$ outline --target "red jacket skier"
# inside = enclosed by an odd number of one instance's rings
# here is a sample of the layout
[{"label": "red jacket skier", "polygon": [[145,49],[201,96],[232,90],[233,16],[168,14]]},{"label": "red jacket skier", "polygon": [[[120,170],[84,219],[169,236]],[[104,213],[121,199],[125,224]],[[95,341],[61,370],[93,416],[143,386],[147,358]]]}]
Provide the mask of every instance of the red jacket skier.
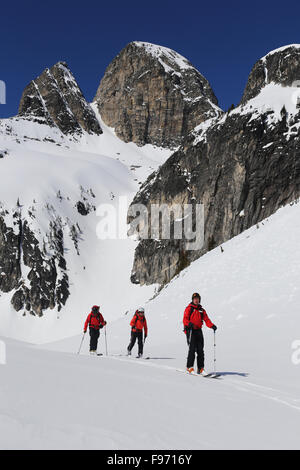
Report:
[{"label": "red jacket skier", "polygon": [[205,322],[206,326],[216,331],[217,327],[210,320],[205,310],[201,305],[201,295],[195,292],[192,297],[192,301],[185,309],[183,318],[184,330],[187,336],[187,340],[189,347],[187,362],[187,371],[191,373],[194,371],[195,354],[197,353],[197,373],[205,375],[204,366],[204,340],[202,330],[203,323]]},{"label": "red jacket skier", "polygon": [[91,310],[91,313],[88,315],[84,325],[84,332],[85,334],[89,325],[90,341],[90,354],[96,354],[97,350],[98,339],[100,334],[100,329],[107,324],[100,312],[100,307],[96,305],[94,305]]},{"label": "red jacket skier", "polygon": [[136,311],[130,323],[131,328],[132,326],[131,335],[131,340],[129,345],[127,349],[129,355],[131,355],[131,351],[135,344],[136,340],[138,340],[138,357],[142,357],[143,353],[143,328],[144,330],[146,340],[148,332],[147,322],[145,316],[145,312],[143,307],[139,307]]}]

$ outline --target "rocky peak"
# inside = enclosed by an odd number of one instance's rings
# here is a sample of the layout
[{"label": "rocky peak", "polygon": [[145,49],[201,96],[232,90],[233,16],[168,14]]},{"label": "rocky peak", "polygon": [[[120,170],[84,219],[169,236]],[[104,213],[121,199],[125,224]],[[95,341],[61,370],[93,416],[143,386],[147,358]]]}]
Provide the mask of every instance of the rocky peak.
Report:
[{"label": "rocky peak", "polygon": [[[257,225],[284,205],[295,202],[300,197],[300,113],[296,100],[298,91],[294,82],[300,77],[300,46],[290,46],[272,52],[262,59],[258,61],[251,72],[241,105],[218,118],[208,120],[199,125],[185,138],[183,143],[175,153],[143,184],[133,200],[132,209],[136,203],[146,205],[150,214],[153,203],[161,207],[167,205],[171,211],[175,204],[183,208],[188,202],[191,206],[202,203],[204,207],[204,223],[205,227],[204,242],[201,249],[189,250],[188,239],[161,239],[142,239],[136,249],[132,273],[132,282],[143,284],[159,283],[163,285],[168,282],[191,262],[252,226]],[[132,217],[129,209],[128,222],[132,223]],[[132,234],[136,227],[132,224]]]},{"label": "rocky peak", "polygon": [[160,146],[171,147],[178,146],[186,134],[197,125],[209,118],[217,116],[222,112],[217,105],[217,100],[209,83],[193,66],[187,59],[171,49],[143,42],[132,42],[123,49],[107,68],[94,99],[103,120],[107,125],[114,128],[117,136],[126,142],[132,141],[140,145],[149,143]]},{"label": "rocky peak", "polygon": [[102,133],[99,123],[94,112],[91,107],[86,101],[74,77],[65,62],[59,62],[51,68],[45,69],[41,75],[31,82],[25,89],[22,96],[19,107],[19,115],[26,117],[34,118],[40,122],[44,122],[51,126],[56,126],[65,134],[82,133],[82,130],[92,133],[98,134]]},{"label": "rocky peak", "polygon": [[249,100],[257,96],[265,86],[272,83],[284,86],[285,87],[291,87],[295,82],[300,80],[300,44],[296,44],[292,45],[288,45],[272,51],[258,61],[255,64],[251,72],[240,104],[244,104]]}]

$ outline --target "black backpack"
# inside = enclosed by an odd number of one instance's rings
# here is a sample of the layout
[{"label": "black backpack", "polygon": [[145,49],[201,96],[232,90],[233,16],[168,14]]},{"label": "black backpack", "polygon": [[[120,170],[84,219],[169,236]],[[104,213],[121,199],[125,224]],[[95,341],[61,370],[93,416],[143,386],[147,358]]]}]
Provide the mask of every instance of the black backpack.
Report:
[{"label": "black backpack", "polygon": [[[134,327],[136,327],[136,324],[138,320],[138,313],[135,313],[136,318]],[[142,317],[144,318],[141,320],[144,324],[145,320],[145,316],[143,315]]]}]

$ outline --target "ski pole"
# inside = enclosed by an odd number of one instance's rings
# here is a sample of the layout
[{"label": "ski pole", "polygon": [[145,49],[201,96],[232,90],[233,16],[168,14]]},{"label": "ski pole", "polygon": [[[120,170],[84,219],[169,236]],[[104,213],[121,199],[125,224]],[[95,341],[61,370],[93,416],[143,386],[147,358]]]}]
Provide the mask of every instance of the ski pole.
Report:
[{"label": "ski pole", "polygon": [[216,333],[214,330],[214,373],[216,373]]},{"label": "ski pole", "polygon": [[106,325],[105,324],[105,338],[106,352],[106,357],[108,355],[107,342]]},{"label": "ski pole", "polygon": [[189,337],[189,342],[188,344],[190,347],[192,335],[192,327],[190,330]]},{"label": "ski pole", "polygon": [[80,346],[77,354],[80,354],[81,349],[84,339],[85,335],[84,333],[80,344]]}]

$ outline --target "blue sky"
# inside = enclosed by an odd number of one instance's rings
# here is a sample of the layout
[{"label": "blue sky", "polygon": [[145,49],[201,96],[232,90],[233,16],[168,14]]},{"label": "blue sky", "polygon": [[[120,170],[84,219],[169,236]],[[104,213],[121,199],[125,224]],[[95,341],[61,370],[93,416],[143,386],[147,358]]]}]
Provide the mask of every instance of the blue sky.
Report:
[{"label": "blue sky", "polygon": [[300,6],[299,1],[278,2],[265,0],[247,2],[233,1],[222,2],[145,0],[133,1],[92,1],[76,2],[62,1],[41,2],[27,0],[1,3],[0,52],[1,56],[0,79],[5,81],[7,89],[6,105],[0,104],[0,117],[6,117],[17,113],[19,101],[24,87],[46,67],[62,59],[67,62],[87,99],[91,102],[107,65],[128,42],[135,40],[151,42],[172,48],[188,58],[210,82],[223,109],[239,102],[249,73],[255,61],[271,50],[290,43],[300,43],[300,32],[299,28]]}]

